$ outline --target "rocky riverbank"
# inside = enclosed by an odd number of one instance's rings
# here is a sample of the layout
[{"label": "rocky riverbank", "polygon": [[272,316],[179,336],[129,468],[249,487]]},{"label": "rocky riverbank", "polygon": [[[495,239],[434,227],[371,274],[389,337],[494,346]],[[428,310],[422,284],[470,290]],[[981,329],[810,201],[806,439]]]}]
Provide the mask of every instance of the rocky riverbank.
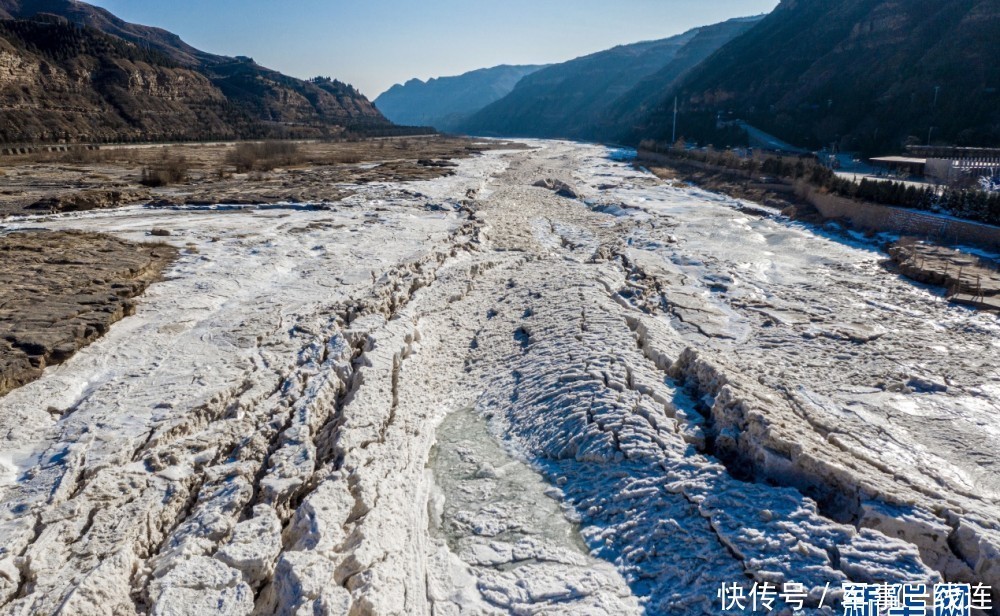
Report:
[{"label": "rocky riverbank", "polygon": [[46,366],[60,363],[106,332],[112,324],[134,312],[136,297],[158,278],[177,253],[175,248],[159,244],[131,242],[96,233],[32,231],[0,235],[0,395],[38,378]]},{"label": "rocky riverbank", "polygon": [[[100,210],[138,204],[166,207],[185,205],[306,203],[336,202],[350,195],[354,186],[378,182],[425,180],[452,175],[456,160],[492,149],[524,146],[499,142],[475,142],[468,139],[434,137],[343,142],[282,142],[280,160],[266,160],[267,148],[251,150],[263,159],[234,157],[238,143],[127,146],[34,153],[0,158],[0,176],[5,180],[0,196],[0,218]],[[177,249],[168,245],[130,242],[97,233],[37,231],[0,235],[0,282],[0,396],[39,377],[46,366],[60,363],[107,331],[111,324],[134,312],[134,301],[177,255]],[[160,186],[146,186],[154,170],[168,167],[177,172],[176,182]],[[162,235],[162,230],[150,228],[149,235]]]},{"label": "rocky riverbank", "polygon": [[890,257],[901,274],[916,281],[945,288],[951,301],[981,309],[1000,311],[1000,274],[995,263],[957,250],[904,238],[889,249]]},{"label": "rocky riverbank", "polygon": [[336,202],[353,193],[352,186],[377,182],[427,180],[452,175],[453,162],[491,149],[524,147],[516,144],[445,137],[415,137],[343,142],[326,141],[271,142],[271,149],[281,154],[269,157],[268,144],[258,144],[258,150],[244,155],[238,150],[248,144],[224,143],[124,146],[106,146],[96,150],[83,149],[0,157],[0,178],[4,179],[0,195],[0,217],[112,208],[132,204],[172,205],[311,203]]}]

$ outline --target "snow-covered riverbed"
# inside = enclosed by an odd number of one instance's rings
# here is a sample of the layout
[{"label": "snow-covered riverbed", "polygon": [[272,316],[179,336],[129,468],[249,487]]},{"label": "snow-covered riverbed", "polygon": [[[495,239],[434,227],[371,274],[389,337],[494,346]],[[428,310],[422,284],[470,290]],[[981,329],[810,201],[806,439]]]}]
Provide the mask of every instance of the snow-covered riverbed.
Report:
[{"label": "snow-covered riverbed", "polygon": [[[604,613],[697,614],[718,612],[716,592],[724,582],[803,582],[812,606],[833,601],[842,582],[972,581],[1000,586],[1000,329],[996,317],[950,306],[935,293],[884,271],[879,252],[784,221],[743,213],[725,198],[685,186],[670,186],[609,156],[604,147],[533,141],[534,150],[490,153],[461,162],[456,176],[427,182],[370,185],[331,207],[123,209],[25,221],[16,226],[101,230],[142,241],[151,227],[168,228],[183,257],[142,299],[138,312],[66,363],[0,400],[0,613],[315,614]],[[533,184],[549,177],[571,184],[582,199],[563,197]]]}]

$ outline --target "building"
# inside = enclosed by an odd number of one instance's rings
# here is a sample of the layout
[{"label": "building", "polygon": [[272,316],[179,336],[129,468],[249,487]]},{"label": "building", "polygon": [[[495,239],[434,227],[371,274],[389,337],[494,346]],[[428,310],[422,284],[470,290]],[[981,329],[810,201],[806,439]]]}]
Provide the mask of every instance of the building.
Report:
[{"label": "building", "polygon": [[926,173],[927,159],[914,157],[892,156],[880,157],[870,159],[871,164],[882,169],[886,169],[893,175],[904,177],[924,177]]},{"label": "building", "polygon": [[928,146],[908,146],[907,151],[913,156],[912,160],[924,160],[924,174],[927,178],[944,183],[950,183],[965,178],[976,178],[984,176],[995,177],[1000,176],[1000,148],[975,148]]}]

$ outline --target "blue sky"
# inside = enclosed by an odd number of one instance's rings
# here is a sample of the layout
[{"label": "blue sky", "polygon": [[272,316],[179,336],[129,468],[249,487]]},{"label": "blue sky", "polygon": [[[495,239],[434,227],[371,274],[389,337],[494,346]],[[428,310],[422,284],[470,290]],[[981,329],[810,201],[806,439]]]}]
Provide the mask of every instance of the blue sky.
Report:
[{"label": "blue sky", "polygon": [[426,79],[501,64],[532,64],[558,62],[620,44],[665,37],[728,18],[770,12],[779,0],[277,0],[88,0],[128,21],[166,28],[202,50],[227,55],[249,55],[261,64],[298,77],[329,76],[350,82],[372,99],[395,83],[415,77]]}]

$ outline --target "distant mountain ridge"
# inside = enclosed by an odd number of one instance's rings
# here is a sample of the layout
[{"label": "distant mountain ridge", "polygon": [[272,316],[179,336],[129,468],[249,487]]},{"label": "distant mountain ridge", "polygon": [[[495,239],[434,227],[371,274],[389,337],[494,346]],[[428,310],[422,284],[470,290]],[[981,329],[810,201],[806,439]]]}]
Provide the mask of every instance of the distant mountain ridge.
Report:
[{"label": "distant mountain ridge", "polygon": [[659,94],[706,57],[731,40],[754,26],[763,17],[747,17],[694,29],[670,38],[624,45],[578,58],[540,70],[522,79],[510,94],[481,110],[460,125],[461,130],[472,134],[600,140],[615,140],[630,127],[628,122],[642,115],[642,107],[659,101]]},{"label": "distant mountain ridge", "polygon": [[[873,152],[897,151],[907,143],[939,142],[970,146],[997,146],[1000,135],[1000,2],[989,0],[785,0],[755,28],[730,43],[691,72],[672,92],[680,97],[683,121],[701,140],[712,140],[715,118],[739,119],[797,145],[816,148],[834,143],[845,149]],[[640,119],[632,132],[633,136],[669,137],[672,98]]]},{"label": "distant mountain ridge", "polygon": [[199,51],[163,29],[127,23],[103,9],[71,0],[0,0],[0,142],[60,142],[283,137],[314,137],[335,134],[348,130],[374,132],[394,130],[390,122],[357,89],[333,79],[300,80],[257,65],[249,58],[220,56]]},{"label": "distant mountain ridge", "polygon": [[419,79],[412,79],[403,84],[397,84],[376,98],[374,104],[390,120],[399,124],[417,126],[430,126],[445,131],[453,130],[472,114],[507,95],[523,77],[542,69],[546,65],[501,65],[495,67],[476,70],[455,76],[432,78],[425,82]]}]

